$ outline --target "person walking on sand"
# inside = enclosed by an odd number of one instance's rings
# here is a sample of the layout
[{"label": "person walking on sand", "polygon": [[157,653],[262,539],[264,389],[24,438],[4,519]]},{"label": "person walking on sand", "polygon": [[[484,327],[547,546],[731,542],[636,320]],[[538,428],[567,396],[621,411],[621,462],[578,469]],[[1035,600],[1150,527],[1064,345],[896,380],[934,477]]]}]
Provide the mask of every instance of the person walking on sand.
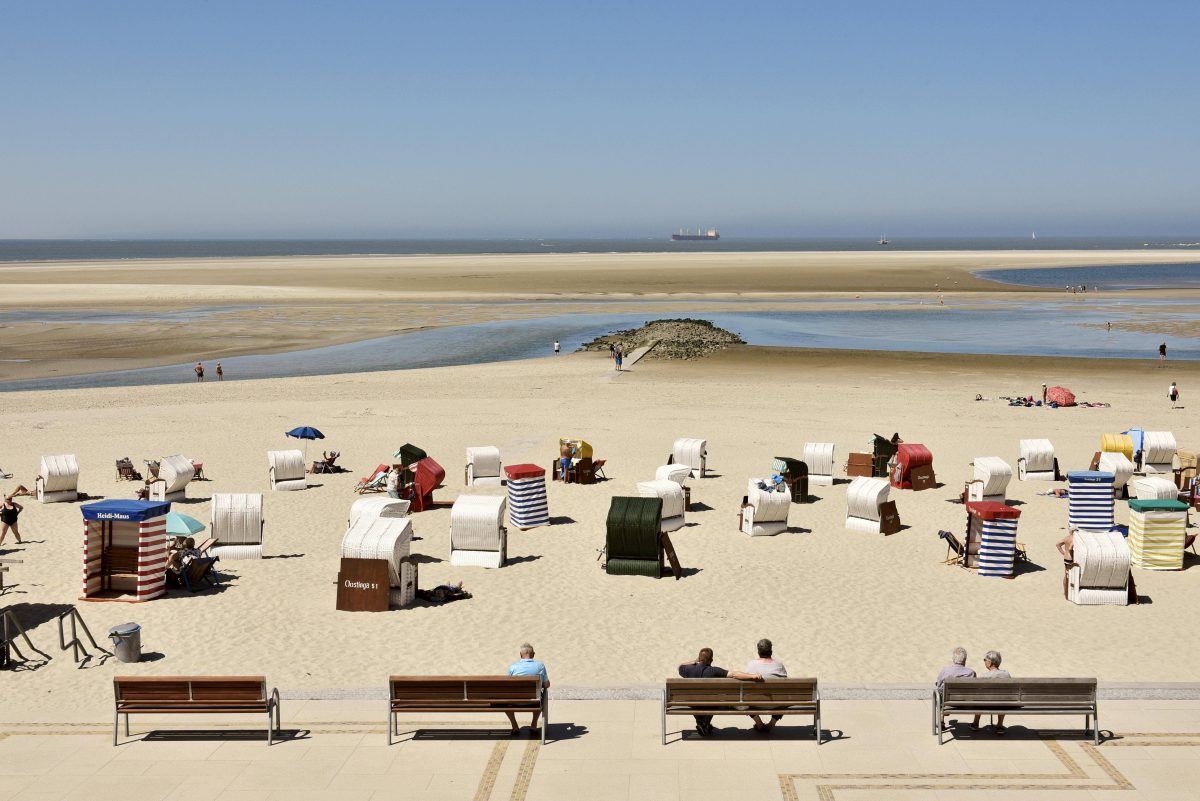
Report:
[{"label": "person walking on sand", "polygon": [[554,354],[557,356],[560,352],[560,342],[556,339],[553,344]]},{"label": "person walking on sand", "polygon": [[618,347],[615,351],[614,360],[615,358],[615,371],[622,372],[623,356],[622,350]]},{"label": "person walking on sand", "polygon": [[1169,388],[1169,398],[1172,404],[1172,408],[1176,408],[1176,404],[1180,396],[1180,394],[1176,382],[1172,381]]},{"label": "person walking on sand", "polygon": [[194,370],[196,377],[196,382],[204,382],[204,367],[202,362],[197,362]]},{"label": "person walking on sand", "polygon": [[1160,344],[1159,349],[1159,368],[1165,366],[1165,362],[1167,357],[1167,345],[1165,341]]},{"label": "person walking on sand", "polygon": [[18,516],[23,509],[22,505],[15,502],[11,494],[5,496],[0,504],[0,544],[1,546],[10,529],[14,535],[18,544],[23,544],[18,527]]},{"label": "person walking on sand", "polygon": [[218,361],[215,368],[217,378],[219,382],[223,380],[223,368],[220,362]]}]

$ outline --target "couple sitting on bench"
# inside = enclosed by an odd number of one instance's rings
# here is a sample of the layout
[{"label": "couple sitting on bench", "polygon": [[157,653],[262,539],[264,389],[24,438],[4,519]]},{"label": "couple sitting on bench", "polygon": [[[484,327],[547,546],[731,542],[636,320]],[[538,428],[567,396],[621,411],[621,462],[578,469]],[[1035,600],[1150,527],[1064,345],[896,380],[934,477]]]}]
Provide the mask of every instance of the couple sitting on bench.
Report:
[{"label": "couple sitting on bench", "polygon": [[[728,678],[746,681],[759,682],[769,679],[787,679],[786,667],[773,657],[773,643],[768,639],[761,639],[757,644],[758,658],[750,661],[744,671],[729,670],[713,665],[714,654],[711,648],[702,648],[696,660],[681,664],[677,670],[682,678]],[[754,730],[769,735],[783,715],[772,715],[765,723],[757,713],[748,715],[754,722]],[[712,724],[713,715],[695,715],[697,733],[705,737],[711,736],[716,730]]]}]

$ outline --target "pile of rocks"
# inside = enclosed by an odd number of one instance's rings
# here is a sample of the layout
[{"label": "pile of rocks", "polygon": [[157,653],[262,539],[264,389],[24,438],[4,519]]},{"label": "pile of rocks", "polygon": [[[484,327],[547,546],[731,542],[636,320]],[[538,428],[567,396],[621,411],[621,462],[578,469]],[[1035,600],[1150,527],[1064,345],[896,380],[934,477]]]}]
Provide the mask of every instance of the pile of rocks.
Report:
[{"label": "pile of rocks", "polygon": [[661,359],[692,359],[701,357],[735,344],[744,344],[742,338],[736,334],[720,328],[705,319],[684,319],[651,320],[639,328],[614,332],[599,337],[581,346],[580,351],[607,351],[610,344],[620,347],[624,354],[658,339],[658,345],[645,357]]}]

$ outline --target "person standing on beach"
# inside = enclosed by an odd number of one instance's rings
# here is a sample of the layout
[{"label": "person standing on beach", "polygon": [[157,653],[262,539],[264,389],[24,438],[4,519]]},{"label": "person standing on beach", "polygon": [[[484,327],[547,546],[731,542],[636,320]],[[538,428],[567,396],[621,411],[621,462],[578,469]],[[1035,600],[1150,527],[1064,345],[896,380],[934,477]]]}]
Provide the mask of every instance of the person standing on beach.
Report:
[{"label": "person standing on beach", "polygon": [[1172,408],[1176,408],[1176,404],[1180,396],[1180,394],[1176,382],[1172,381],[1169,388],[1169,398],[1172,404]]},{"label": "person standing on beach", "polygon": [[1047,385],[1043,382],[1042,387],[1042,404],[1044,407],[1047,403],[1048,397],[1048,392]]},{"label": "person standing on beach", "polygon": [[5,496],[0,504],[0,546],[11,529],[18,544],[22,544],[17,522],[19,514],[24,509],[21,505],[15,502],[11,494]]},{"label": "person standing on beach", "polygon": [[556,339],[553,344],[554,352],[556,356],[560,354],[560,342]]},{"label": "person standing on beach", "polygon": [[219,382],[223,380],[223,369],[221,363],[218,361],[215,368],[217,377]]},{"label": "person standing on beach", "polygon": [[615,351],[614,357],[615,361],[615,370],[619,372],[622,371],[623,355],[622,350],[618,347]]},{"label": "person standing on beach", "polygon": [[197,362],[194,370],[196,377],[196,382],[204,382],[204,367],[202,362]]},{"label": "person standing on beach", "polygon": [[1160,344],[1159,349],[1159,356],[1160,368],[1166,365],[1165,364],[1167,354],[1167,345],[1165,341]]}]

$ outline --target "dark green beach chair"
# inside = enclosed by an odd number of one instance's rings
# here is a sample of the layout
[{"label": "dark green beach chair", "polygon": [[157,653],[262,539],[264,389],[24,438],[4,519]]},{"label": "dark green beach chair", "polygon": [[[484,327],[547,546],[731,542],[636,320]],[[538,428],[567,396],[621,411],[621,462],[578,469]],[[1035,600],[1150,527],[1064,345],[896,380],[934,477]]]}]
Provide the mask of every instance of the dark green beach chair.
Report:
[{"label": "dark green beach chair", "polygon": [[606,556],[605,571],[611,575],[640,575],[658,578],[662,575],[664,553],[660,531],[662,498],[628,497],[612,497],[607,519]]}]

